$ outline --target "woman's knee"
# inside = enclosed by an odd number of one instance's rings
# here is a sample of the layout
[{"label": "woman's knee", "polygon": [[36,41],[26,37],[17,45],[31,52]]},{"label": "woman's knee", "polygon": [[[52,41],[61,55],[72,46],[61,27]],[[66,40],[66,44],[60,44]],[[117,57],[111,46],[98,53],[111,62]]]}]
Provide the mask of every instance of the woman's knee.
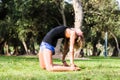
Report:
[{"label": "woman's knee", "polygon": [[40,65],[41,69],[46,69],[46,67],[42,65]]},{"label": "woman's knee", "polygon": [[38,54],[39,58],[39,63],[41,68],[44,69],[45,69],[45,64],[44,60],[43,55],[40,51]]}]

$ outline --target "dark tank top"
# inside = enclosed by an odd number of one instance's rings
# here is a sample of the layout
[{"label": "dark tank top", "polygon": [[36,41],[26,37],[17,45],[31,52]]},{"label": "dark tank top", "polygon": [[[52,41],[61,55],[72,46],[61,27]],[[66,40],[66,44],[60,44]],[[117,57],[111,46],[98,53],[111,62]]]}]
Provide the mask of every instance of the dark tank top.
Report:
[{"label": "dark tank top", "polygon": [[56,27],[49,31],[44,38],[43,41],[44,42],[48,43],[55,47],[57,43],[57,40],[60,38],[65,38],[65,31],[67,27],[63,26],[59,26],[57,27]]}]

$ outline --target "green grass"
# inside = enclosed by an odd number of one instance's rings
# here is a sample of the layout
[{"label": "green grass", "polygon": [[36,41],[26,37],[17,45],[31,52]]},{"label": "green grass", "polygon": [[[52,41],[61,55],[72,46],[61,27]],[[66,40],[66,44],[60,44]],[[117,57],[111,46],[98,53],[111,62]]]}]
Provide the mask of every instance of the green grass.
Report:
[{"label": "green grass", "polygon": [[[99,57],[90,57],[90,59],[86,60],[75,60],[75,62],[80,68],[81,66],[81,71],[77,71],[73,72],[72,71],[68,72],[49,72],[45,70],[40,69],[39,65],[38,58],[34,56],[17,56],[0,56],[0,80],[120,80],[120,58],[113,58],[107,57],[109,58]],[[54,59],[54,62],[57,63],[61,63],[59,59]]]}]

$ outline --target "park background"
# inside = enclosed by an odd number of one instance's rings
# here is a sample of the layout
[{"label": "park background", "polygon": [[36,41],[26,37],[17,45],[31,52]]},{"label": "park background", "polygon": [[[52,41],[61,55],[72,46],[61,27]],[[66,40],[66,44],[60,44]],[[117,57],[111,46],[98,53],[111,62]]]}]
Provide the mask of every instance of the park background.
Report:
[{"label": "park background", "polygon": [[[0,5],[0,54],[3,55],[19,55],[30,54],[34,54],[36,55],[39,49],[39,46],[43,38],[48,31],[53,28],[60,25],[65,25],[69,27],[73,27],[74,25],[74,11],[73,6],[71,3],[65,2],[62,0],[44,0],[46,1],[38,0],[26,0],[28,1],[20,0],[22,1],[16,0],[1,0]],[[120,12],[118,4],[118,2],[114,0],[81,0],[83,17],[82,22],[82,26],[80,26],[81,29],[84,33],[85,43],[83,48],[87,50],[84,50],[85,54],[88,55],[99,56],[99,55],[104,53],[105,42],[106,32],[107,34],[107,51],[108,55],[113,56],[119,56],[120,50],[120,23]]]},{"label": "park background", "polygon": [[[81,29],[84,33],[84,38],[85,38],[83,47],[82,48],[84,52],[84,56],[82,56],[84,58],[80,58],[81,56],[75,56],[77,57],[76,64],[78,64],[83,70],[80,72],[76,72],[70,73],[72,72],[50,73],[40,69],[38,61],[37,54],[39,50],[39,46],[43,38],[48,31],[53,28],[60,25],[65,25],[69,27],[73,27],[74,26],[75,18],[75,14],[72,2],[71,1],[73,0],[66,0],[68,1],[60,0],[0,0],[0,69],[0,79],[7,80],[17,80],[15,79],[22,80],[41,80],[45,80],[49,79],[54,80],[58,79],[59,80],[73,80],[74,77],[75,79],[76,80],[102,80],[100,79],[107,80],[118,80],[120,75],[120,63],[119,65],[120,59],[119,60],[120,54],[120,9],[118,0],[79,0],[77,1],[81,1],[82,13],[83,13],[82,26],[80,26]],[[60,59],[53,60],[57,63],[61,63]],[[58,50],[57,54],[61,53]],[[87,75],[90,74],[92,75]],[[99,75],[94,75],[97,74]]]}]

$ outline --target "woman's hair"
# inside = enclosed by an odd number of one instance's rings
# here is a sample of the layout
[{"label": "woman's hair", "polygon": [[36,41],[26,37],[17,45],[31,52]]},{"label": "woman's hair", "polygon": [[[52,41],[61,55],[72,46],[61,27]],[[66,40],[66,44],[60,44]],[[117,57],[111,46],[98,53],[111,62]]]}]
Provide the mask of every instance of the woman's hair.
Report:
[{"label": "woman's hair", "polygon": [[[82,36],[80,37],[79,35],[75,40],[74,48],[77,49],[82,49],[84,45],[84,37]],[[68,47],[68,49],[65,50],[69,51],[69,44],[69,39],[66,39],[66,38],[62,40],[62,44],[60,46],[60,51],[63,52],[64,52],[64,46],[65,48],[64,44],[68,44],[66,47]]]},{"label": "woman's hair", "polygon": [[[77,49],[82,49],[84,44],[84,38],[82,34],[83,34],[81,30],[78,30],[74,28],[70,28],[70,29],[75,31],[77,35],[77,38],[75,39],[74,48]],[[69,51],[69,39],[68,38],[64,38],[60,47],[60,51],[64,52],[64,49],[66,47],[67,47],[67,49],[65,51]],[[67,44],[65,47],[65,45],[63,44]]]},{"label": "woman's hair", "polygon": [[74,45],[76,49],[83,48],[84,44],[84,37],[82,36],[78,36],[76,40],[75,39],[75,44]]}]

